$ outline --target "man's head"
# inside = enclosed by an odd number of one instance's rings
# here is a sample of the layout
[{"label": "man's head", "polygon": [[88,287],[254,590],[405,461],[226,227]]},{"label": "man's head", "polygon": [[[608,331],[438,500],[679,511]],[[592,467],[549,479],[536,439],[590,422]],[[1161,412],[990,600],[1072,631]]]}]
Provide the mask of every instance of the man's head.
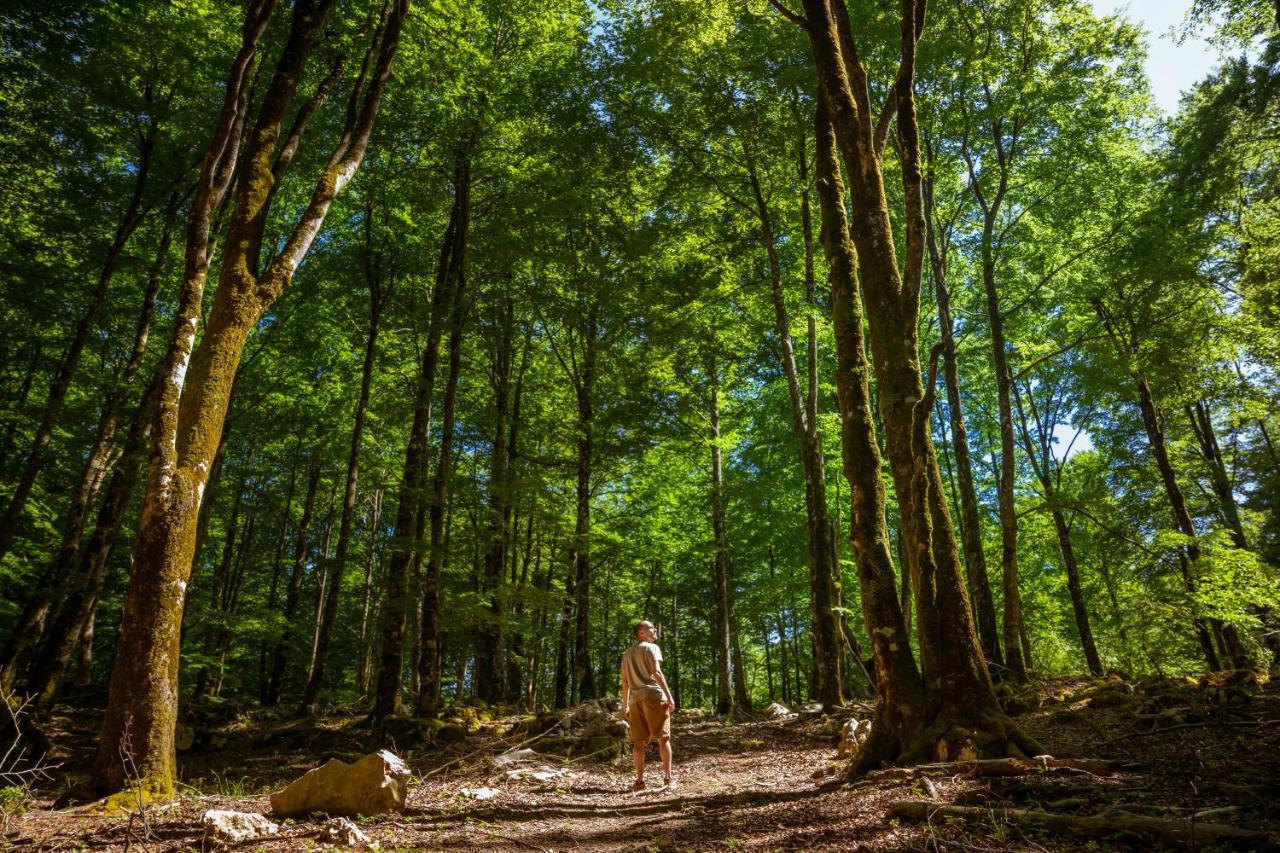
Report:
[{"label": "man's head", "polygon": [[655,642],[657,635],[656,629],[653,623],[646,620],[642,620],[635,625],[634,632],[637,639],[642,642]]}]

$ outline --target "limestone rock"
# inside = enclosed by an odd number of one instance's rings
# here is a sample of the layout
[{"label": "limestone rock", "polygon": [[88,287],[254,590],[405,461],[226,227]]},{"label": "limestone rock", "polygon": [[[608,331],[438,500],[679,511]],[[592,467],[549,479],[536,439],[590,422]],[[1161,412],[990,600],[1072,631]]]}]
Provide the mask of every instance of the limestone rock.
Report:
[{"label": "limestone rock", "polygon": [[350,819],[343,817],[336,817],[325,823],[321,829],[319,837],[322,841],[338,846],[349,847],[358,847],[362,845],[370,847],[378,847]]},{"label": "limestone rock", "polygon": [[774,702],[765,708],[762,713],[766,719],[775,720],[787,719],[794,716],[793,712],[780,703]]},{"label": "limestone rock", "polygon": [[263,814],[247,813],[225,810],[209,810],[203,814],[204,840],[209,845],[235,845],[278,833],[279,825],[267,819]]},{"label": "limestone rock", "polygon": [[852,758],[869,734],[871,726],[870,721],[851,718],[841,728],[841,738],[838,748],[838,758]]},{"label": "limestone rock", "polygon": [[378,815],[393,810],[403,810],[412,773],[397,756],[386,749],[366,756],[351,765],[334,758],[321,767],[310,771],[283,790],[271,795],[272,811],[286,817],[304,815],[315,812],[341,816]]}]

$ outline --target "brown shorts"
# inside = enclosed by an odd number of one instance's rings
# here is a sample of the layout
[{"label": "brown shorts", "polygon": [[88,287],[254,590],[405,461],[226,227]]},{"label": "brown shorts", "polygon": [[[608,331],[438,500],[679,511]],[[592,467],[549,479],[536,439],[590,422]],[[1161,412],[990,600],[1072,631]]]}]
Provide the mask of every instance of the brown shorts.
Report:
[{"label": "brown shorts", "polygon": [[629,714],[630,738],[633,744],[643,744],[662,736],[670,736],[671,732],[670,712],[666,704],[656,699],[643,699],[631,704]]}]

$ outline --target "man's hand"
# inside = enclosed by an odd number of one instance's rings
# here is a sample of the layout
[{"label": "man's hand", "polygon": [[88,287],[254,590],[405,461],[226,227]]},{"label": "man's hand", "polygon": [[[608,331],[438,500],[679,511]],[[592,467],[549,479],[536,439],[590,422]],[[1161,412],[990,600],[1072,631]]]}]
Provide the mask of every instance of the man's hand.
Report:
[{"label": "man's hand", "polygon": [[665,704],[670,713],[674,714],[676,710],[676,704],[672,698],[668,698]]}]

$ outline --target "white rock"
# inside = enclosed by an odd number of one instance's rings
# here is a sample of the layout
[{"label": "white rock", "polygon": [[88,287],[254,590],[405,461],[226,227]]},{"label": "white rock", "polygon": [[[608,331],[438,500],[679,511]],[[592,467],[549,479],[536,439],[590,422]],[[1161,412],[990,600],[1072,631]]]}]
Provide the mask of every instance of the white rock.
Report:
[{"label": "white rock", "polygon": [[212,845],[230,845],[242,843],[278,833],[279,825],[267,819],[263,814],[247,813],[225,810],[209,810],[203,814],[204,841]]},{"label": "white rock", "polygon": [[510,751],[496,756],[493,760],[495,767],[505,767],[514,764],[523,763],[529,761],[537,761],[540,757],[532,749],[526,748]]},{"label": "white rock", "polygon": [[488,787],[481,787],[479,788],[461,788],[459,793],[469,798],[483,801],[491,799],[499,795],[500,790]]},{"label": "white rock", "polygon": [[404,808],[412,774],[400,758],[385,749],[366,756],[352,765],[333,758],[323,766],[312,770],[270,798],[273,812],[284,817],[305,815],[314,812],[343,816],[375,815]]},{"label": "white rock", "polygon": [[784,719],[794,716],[793,712],[780,703],[775,702],[766,707],[762,712],[765,718],[773,720]]},{"label": "white rock", "polygon": [[357,847],[362,845],[374,848],[378,847],[377,843],[371,841],[350,819],[343,817],[338,817],[330,820],[323,825],[319,836],[321,840],[334,845],[349,847]]},{"label": "white rock", "polygon": [[871,725],[870,721],[851,718],[841,728],[841,738],[838,748],[838,758],[850,758],[854,756],[859,748],[866,739],[870,732]]}]

